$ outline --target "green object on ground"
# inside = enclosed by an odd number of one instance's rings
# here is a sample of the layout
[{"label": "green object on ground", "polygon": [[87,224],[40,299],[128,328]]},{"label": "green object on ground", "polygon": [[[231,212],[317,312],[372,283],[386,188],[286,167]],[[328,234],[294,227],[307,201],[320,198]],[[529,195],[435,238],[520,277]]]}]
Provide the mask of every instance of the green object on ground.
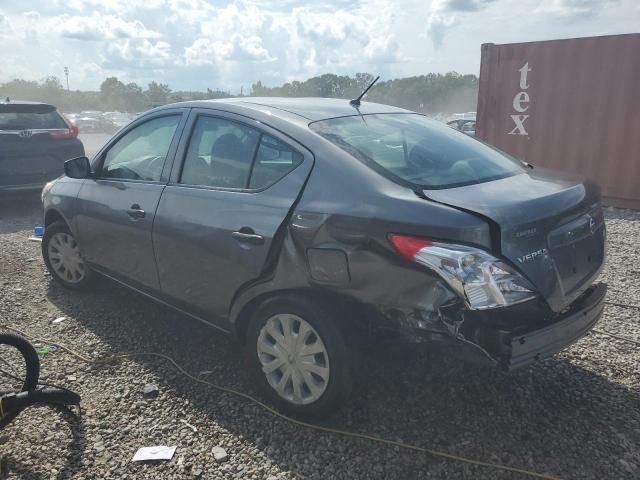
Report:
[{"label": "green object on ground", "polygon": [[52,352],[52,351],[49,347],[45,346],[44,346],[36,349],[37,354],[40,356],[45,356]]}]

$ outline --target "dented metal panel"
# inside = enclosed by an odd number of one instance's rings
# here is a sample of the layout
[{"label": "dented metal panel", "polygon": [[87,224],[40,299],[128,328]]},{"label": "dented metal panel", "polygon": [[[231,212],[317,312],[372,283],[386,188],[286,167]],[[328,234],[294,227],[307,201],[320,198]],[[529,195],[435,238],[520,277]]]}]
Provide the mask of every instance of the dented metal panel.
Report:
[{"label": "dented metal panel", "polygon": [[640,111],[636,100],[640,83],[640,34],[620,35],[500,45],[484,44],[482,49],[476,137],[532,164],[580,174],[595,180],[600,184],[605,202],[616,206],[640,208]]}]

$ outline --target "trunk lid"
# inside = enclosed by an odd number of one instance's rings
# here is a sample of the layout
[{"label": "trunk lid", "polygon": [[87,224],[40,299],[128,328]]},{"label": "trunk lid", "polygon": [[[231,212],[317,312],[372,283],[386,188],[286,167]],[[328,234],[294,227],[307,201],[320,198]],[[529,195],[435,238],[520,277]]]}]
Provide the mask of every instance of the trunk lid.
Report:
[{"label": "trunk lid", "polygon": [[429,199],[483,216],[491,221],[497,228],[499,243],[497,253],[508,260],[533,283],[554,311],[562,311],[587,289],[601,269],[604,259],[605,240],[606,236],[598,187],[591,182],[578,180],[571,176],[537,168],[526,172],[498,180],[454,188],[423,191]]}]

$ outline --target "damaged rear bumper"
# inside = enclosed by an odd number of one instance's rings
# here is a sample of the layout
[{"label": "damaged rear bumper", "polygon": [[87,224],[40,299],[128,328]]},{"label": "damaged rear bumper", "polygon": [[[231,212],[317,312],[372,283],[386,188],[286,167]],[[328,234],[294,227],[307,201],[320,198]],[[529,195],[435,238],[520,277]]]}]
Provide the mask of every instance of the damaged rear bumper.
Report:
[{"label": "damaged rear bumper", "polygon": [[[389,327],[380,331],[388,334],[389,330],[399,333],[401,339],[411,342],[428,342],[433,347],[440,346],[453,355],[472,362],[501,368],[505,370],[514,370],[551,356],[563,350],[587,334],[599,320],[604,309],[607,284],[599,283],[591,286],[562,313],[553,315],[547,307],[530,302],[491,311],[469,312],[460,302],[439,308],[437,312],[422,312],[418,309],[402,311],[398,308],[387,308],[382,311]],[[383,338],[388,339],[393,337],[379,335]]]},{"label": "damaged rear bumper", "polygon": [[[496,366],[506,370],[514,370],[551,356],[563,350],[586,334],[592,329],[601,316],[604,308],[607,288],[606,284],[600,283],[593,285],[585,292],[564,312],[553,317],[549,316],[549,312],[533,305],[524,304],[494,312],[482,312],[480,318],[469,315],[462,305],[453,305],[447,309],[441,308],[438,316],[434,316],[432,322],[420,322],[407,315],[403,316],[405,323],[403,330],[404,338],[411,341],[432,341],[446,348],[451,354],[475,363]],[[405,321],[410,318],[414,321]]]},{"label": "damaged rear bumper", "polygon": [[551,324],[543,328],[525,333],[513,334],[506,332],[499,332],[501,339],[500,345],[504,347],[500,360],[503,367],[510,370],[525,366],[534,362],[553,355],[564,349],[582,337],[593,328],[601,316],[604,308],[607,285],[601,283],[595,285],[573,304],[570,310]]}]

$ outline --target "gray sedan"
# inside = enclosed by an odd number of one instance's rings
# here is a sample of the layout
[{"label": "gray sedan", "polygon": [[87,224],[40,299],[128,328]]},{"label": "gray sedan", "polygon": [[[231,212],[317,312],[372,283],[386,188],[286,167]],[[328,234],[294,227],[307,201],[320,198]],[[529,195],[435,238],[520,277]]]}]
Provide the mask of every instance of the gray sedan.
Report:
[{"label": "gray sedan", "polygon": [[321,415],[333,411],[346,397],[354,375],[352,363],[358,345],[384,335],[415,342],[436,342],[469,359],[507,369],[524,366],[560,351],[594,326],[602,311],[606,287],[594,282],[603,265],[605,230],[598,189],[594,184],[522,163],[446,126],[409,111],[371,103],[354,104],[340,99],[243,98],[231,100],[178,103],[147,112],[119,131],[91,161],[81,156],[64,164],[66,174],[43,189],[45,233],[41,251],[54,279],[70,288],[85,288],[98,273],[229,334],[244,345],[249,367],[265,393],[284,410],[297,415]]}]

